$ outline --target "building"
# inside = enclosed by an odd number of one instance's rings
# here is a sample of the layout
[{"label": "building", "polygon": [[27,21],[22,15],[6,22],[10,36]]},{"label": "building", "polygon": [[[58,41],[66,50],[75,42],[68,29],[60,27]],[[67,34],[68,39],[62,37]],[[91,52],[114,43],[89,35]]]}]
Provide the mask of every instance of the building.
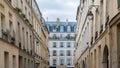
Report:
[{"label": "building", "polygon": [[0,62],[0,68],[48,68],[49,66],[49,57],[48,53],[47,44],[46,44],[48,40],[48,31],[44,24],[45,24],[44,20],[36,2],[36,0],[0,0]]},{"label": "building", "polygon": [[57,21],[51,22],[46,22],[46,25],[49,31],[49,39],[48,46],[50,54],[50,68],[74,68],[73,60],[74,52],[74,43],[75,33],[76,23],[74,22],[67,22],[69,21],[64,22],[60,22],[60,21],[58,18]]},{"label": "building", "polygon": [[74,60],[75,68],[119,68],[120,66],[120,62],[119,64],[120,58],[119,60],[120,54],[119,56],[120,40],[120,0],[86,0],[80,0],[80,6],[79,4],[76,18],[77,20],[76,38],[75,45],[75,55]]}]

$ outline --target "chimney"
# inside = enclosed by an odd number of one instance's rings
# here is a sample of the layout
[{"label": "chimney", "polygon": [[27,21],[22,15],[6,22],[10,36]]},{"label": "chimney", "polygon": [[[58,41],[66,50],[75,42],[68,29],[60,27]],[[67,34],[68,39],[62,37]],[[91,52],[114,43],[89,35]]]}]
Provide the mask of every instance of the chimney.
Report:
[{"label": "chimney", "polygon": [[68,26],[68,19],[66,19],[66,23]]},{"label": "chimney", "polygon": [[60,20],[61,19],[57,18],[57,26],[59,26],[60,22]]}]

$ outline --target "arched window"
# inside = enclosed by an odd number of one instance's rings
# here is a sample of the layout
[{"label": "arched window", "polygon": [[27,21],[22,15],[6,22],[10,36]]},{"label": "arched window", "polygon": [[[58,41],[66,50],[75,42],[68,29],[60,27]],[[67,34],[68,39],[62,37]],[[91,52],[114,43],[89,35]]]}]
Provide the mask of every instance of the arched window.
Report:
[{"label": "arched window", "polygon": [[109,68],[109,51],[107,45],[104,47],[103,56],[103,68]]}]

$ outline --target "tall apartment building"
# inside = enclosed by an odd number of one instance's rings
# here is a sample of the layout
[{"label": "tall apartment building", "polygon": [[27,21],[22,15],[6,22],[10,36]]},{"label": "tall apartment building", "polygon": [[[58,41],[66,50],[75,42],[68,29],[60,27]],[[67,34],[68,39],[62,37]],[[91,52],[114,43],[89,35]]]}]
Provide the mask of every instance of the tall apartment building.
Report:
[{"label": "tall apartment building", "polygon": [[120,66],[120,48],[119,44],[120,46],[120,0],[80,0],[80,5],[78,7],[77,15],[76,17],[77,21],[76,38],[75,45],[75,55],[74,60],[75,68],[119,68]]},{"label": "tall apartment building", "polygon": [[53,22],[46,22],[46,25],[49,31],[49,39],[48,46],[50,54],[50,68],[74,68],[73,60],[74,52],[74,45],[75,33],[76,23],[74,22],[60,22],[60,21],[58,18],[57,21]]},{"label": "tall apartment building", "polygon": [[48,40],[48,31],[44,24],[45,24],[44,20],[36,2],[36,0],[0,0],[0,68],[48,68],[49,66],[49,58],[47,44],[46,44]]}]

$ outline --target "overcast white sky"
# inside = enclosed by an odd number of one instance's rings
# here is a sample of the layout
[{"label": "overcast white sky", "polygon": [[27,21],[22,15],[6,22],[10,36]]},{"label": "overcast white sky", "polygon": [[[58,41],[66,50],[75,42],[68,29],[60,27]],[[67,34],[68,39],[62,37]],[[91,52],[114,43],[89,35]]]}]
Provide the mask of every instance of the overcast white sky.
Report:
[{"label": "overcast white sky", "polygon": [[60,18],[60,21],[66,21],[67,18],[69,22],[70,21],[76,21],[76,16],[77,8],[79,4],[79,1],[81,0],[36,0],[39,6],[40,10],[41,11],[43,16],[46,21],[48,17],[48,21],[56,21],[56,18]]}]

